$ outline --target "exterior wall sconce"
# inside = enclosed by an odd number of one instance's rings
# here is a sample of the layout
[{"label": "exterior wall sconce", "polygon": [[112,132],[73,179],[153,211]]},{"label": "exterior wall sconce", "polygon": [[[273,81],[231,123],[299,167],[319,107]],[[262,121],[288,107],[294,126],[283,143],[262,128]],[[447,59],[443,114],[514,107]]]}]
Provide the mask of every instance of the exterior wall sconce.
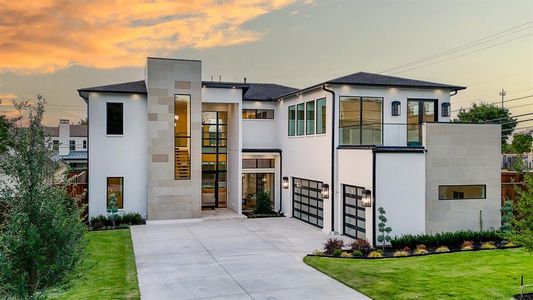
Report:
[{"label": "exterior wall sconce", "polygon": [[393,101],[392,104],[391,111],[391,115],[394,116],[400,116],[400,112],[401,102],[399,101]]},{"label": "exterior wall sconce", "polygon": [[372,195],[370,190],[365,189],[362,193],[362,200],[361,200],[363,208],[364,207],[371,207],[372,205]]},{"label": "exterior wall sconce", "polygon": [[324,183],[323,183],[321,187],[321,197],[324,199],[328,199],[329,197],[329,185]]},{"label": "exterior wall sconce", "polygon": [[288,177],[283,177],[282,180],[282,188],[284,189],[288,189],[289,187],[289,182]]},{"label": "exterior wall sconce", "polygon": [[449,102],[445,102],[441,104],[441,116],[444,117],[450,117],[450,104]]}]

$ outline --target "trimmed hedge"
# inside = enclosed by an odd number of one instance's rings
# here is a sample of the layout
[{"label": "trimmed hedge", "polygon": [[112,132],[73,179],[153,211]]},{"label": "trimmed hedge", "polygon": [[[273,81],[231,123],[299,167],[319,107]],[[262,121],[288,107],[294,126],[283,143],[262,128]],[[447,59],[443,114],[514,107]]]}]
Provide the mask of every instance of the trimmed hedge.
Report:
[{"label": "trimmed hedge", "polygon": [[394,237],[390,242],[392,247],[396,249],[401,249],[405,247],[416,248],[417,246],[422,244],[428,247],[437,247],[445,245],[451,248],[461,248],[462,243],[465,241],[471,241],[476,244],[480,244],[485,242],[489,242],[499,243],[503,240],[499,231],[480,231],[462,230],[464,231],[450,232],[445,232],[433,234],[403,235],[398,237]]},{"label": "trimmed hedge", "polygon": [[[137,225],[144,224],[144,221],[139,213],[127,213],[123,214],[118,214],[116,217],[115,224],[117,228],[121,225]],[[90,223],[93,229],[99,229],[105,227],[112,227],[112,222],[107,216],[103,215],[99,215],[90,219]]]}]

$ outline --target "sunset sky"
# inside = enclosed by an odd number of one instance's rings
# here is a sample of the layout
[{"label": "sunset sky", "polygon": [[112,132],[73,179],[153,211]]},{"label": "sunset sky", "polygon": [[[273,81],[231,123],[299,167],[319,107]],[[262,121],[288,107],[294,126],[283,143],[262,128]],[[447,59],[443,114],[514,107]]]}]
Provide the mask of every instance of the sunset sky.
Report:
[{"label": "sunset sky", "polygon": [[[198,59],[202,60],[204,81],[220,75],[225,81],[240,81],[246,76],[250,82],[271,82],[300,87],[354,72],[364,71],[467,86],[467,90],[452,98],[452,109],[469,106],[472,101],[496,102],[500,100],[498,93],[503,87],[507,92],[506,100],[533,95],[533,0],[451,0],[443,1],[421,0],[196,0],[178,1],[114,0],[74,1],[56,0],[0,0],[0,99],[4,99],[0,107],[0,114],[11,114],[10,99],[35,98],[36,94],[43,94],[48,101],[47,125],[55,125],[61,117],[76,122],[85,116],[85,104],[76,92],[78,88],[143,79],[144,62],[147,56]],[[515,115],[533,110],[533,96],[507,103]]]}]

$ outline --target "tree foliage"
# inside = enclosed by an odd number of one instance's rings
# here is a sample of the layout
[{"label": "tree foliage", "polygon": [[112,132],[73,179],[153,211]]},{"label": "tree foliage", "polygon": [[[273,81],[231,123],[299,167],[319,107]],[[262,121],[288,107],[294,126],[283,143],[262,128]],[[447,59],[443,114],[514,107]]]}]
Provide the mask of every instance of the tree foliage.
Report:
[{"label": "tree foliage", "polygon": [[391,237],[389,235],[392,230],[391,227],[386,226],[387,220],[386,215],[385,217],[386,212],[383,207],[379,207],[378,210],[379,214],[378,218],[380,222],[378,224],[378,229],[379,233],[377,237],[377,241],[381,243],[383,250],[385,247],[386,243],[390,242],[391,241]]},{"label": "tree foliage", "polygon": [[7,149],[8,148],[9,136],[8,137],[10,127],[10,123],[6,117],[4,116],[0,116],[0,155],[2,155]]},{"label": "tree foliage", "polygon": [[510,236],[511,241],[524,246],[529,252],[533,252],[533,175],[526,173],[524,175],[524,187],[516,187],[517,196],[513,207],[514,209],[514,215],[511,221],[512,229]]},{"label": "tree foliage", "polygon": [[533,137],[531,134],[515,134],[512,141],[510,145],[510,148],[513,153],[520,154],[527,153],[531,152],[532,149]]},{"label": "tree foliage", "polygon": [[35,107],[22,105],[18,108],[26,110],[28,118],[14,124],[14,130],[10,131],[11,145],[0,162],[0,166],[7,176],[0,179],[0,207],[5,208],[2,214],[3,222],[0,226],[0,298],[9,298],[32,299],[41,297],[46,289],[65,283],[68,279],[70,272],[74,270],[83,258],[86,228],[81,219],[82,210],[76,201],[67,194],[65,187],[54,183],[54,174],[57,169],[57,163],[52,160],[53,155],[49,149],[42,124],[45,102],[39,95]]},{"label": "tree foliage", "polygon": [[269,192],[263,191],[259,191],[256,196],[256,207],[254,211],[254,213],[259,214],[267,214],[272,213],[273,210],[271,197]]},{"label": "tree foliage", "polygon": [[456,121],[463,122],[482,123],[487,121],[491,121],[489,123],[496,123],[502,124],[502,145],[504,145],[507,140],[509,136],[517,125],[516,119],[512,117],[510,111],[506,108],[502,108],[495,105],[484,103],[474,103],[471,108],[467,109],[462,109],[458,112]]}]

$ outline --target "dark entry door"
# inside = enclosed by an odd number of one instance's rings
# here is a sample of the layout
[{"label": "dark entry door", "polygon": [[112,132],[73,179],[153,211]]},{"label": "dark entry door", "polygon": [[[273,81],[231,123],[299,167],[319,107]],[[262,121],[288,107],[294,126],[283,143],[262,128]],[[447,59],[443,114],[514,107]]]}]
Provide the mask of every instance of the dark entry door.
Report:
[{"label": "dark entry door", "polygon": [[297,178],[293,178],[293,217],[320,228],[323,228],[323,200],[320,194],[320,189],[322,185],[322,182]]},{"label": "dark entry door", "polygon": [[207,208],[212,208],[227,207],[227,169],[226,165],[227,157],[227,112],[204,112],[202,115],[202,188],[202,207]]},{"label": "dark entry door", "polygon": [[407,142],[408,146],[420,146],[422,143],[422,130],[421,126],[423,122],[424,123],[434,122],[438,121],[437,108],[437,100],[413,99],[408,99],[407,126]]},{"label": "dark entry door", "polygon": [[366,239],[366,226],[365,209],[362,205],[361,201],[364,188],[359,186],[343,185],[343,210],[344,214],[343,221],[343,234],[353,238]]}]

